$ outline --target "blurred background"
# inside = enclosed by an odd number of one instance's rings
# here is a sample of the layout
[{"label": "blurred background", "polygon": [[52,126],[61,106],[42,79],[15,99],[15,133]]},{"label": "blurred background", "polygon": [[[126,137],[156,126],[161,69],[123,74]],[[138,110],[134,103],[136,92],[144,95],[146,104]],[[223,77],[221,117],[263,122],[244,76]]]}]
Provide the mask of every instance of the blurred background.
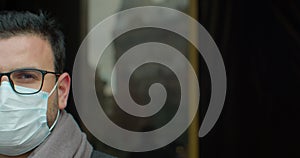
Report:
[{"label": "blurred background", "polygon": [[[189,43],[177,35],[163,30],[150,28],[131,31],[117,38],[105,51],[105,56],[104,60],[99,61],[95,83],[99,100],[108,116],[121,127],[136,131],[150,131],[166,124],[174,115],[178,107],[179,98],[181,94],[177,78],[168,68],[157,64],[145,64],[134,72],[130,81],[130,91],[133,98],[137,103],[144,104],[150,101],[147,95],[149,85],[156,82],[162,83],[168,91],[168,97],[164,108],[157,115],[146,119],[136,118],[128,115],[118,108],[112,96],[110,74],[115,63],[126,50],[140,43],[152,41],[161,42],[171,45],[182,52],[190,61],[197,73],[199,79],[201,95],[198,113],[192,124],[177,140],[165,147],[157,150],[141,153],[124,152],[107,146],[96,139],[86,128],[79,118],[71,93],[67,109],[75,118],[87,135],[94,148],[121,158],[149,157],[176,158],[208,158],[231,157],[239,158],[282,157],[300,157],[299,149],[300,145],[299,117],[300,105],[299,99],[300,87],[300,1],[294,0],[281,1],[277,0],[252,1],[228,0],[126,0],[43,0],[0,0],[0,10],[27,10],[35,12],[39,9],[49,11],[62,25],[62,29],[66,37],[67,58],[66,71],[72,74],[73,63],[78,49],[83,39],[92,28],[107,17],[119,11],[139,6],[152,5],[173,8],[183,12],[197,19],[209,32],[218,46],[223,57],[227,73],[227,94],[225,104],[221,115],[215,127],[203,138],[198,138],[198,130],[205,115],[210,97],[210,79],[207,67],[203,59]],[[125,28],[129,20],[139,20],[138,14],[136,19],[128,19],[120,18],[111,29],[114,33]],[[176,25],[189,25],[178,22]],[[162,19],[169,19],[161,14]]]}]

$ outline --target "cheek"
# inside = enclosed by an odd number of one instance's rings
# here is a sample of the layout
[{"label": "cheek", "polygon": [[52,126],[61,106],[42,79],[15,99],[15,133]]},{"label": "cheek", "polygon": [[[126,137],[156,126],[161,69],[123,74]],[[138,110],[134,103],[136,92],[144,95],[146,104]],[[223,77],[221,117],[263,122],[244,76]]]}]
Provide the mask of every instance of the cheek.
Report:
[{"label": "cheek", "polygon": [[51,127],[51,126],[56,118],[56,117],[58,110],[58,98],[57,91],[56,91],[49,97],[48,101],[47,114],[47,118],[48,126]]}]

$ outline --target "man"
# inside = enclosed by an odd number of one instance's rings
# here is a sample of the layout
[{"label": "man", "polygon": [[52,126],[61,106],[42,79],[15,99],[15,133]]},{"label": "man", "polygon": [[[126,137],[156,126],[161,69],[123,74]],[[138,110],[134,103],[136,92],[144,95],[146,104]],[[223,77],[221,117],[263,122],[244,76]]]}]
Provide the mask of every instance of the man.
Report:
[{"label": "man", "polygon": [[22,12],[2,11],[0,14],[0,77],[1,81],[0,88],[0,158],[13,157],[21,158],[25,157],[36,158],[62,158],[73,157],[78,158],[99,157],[111,157],[99,152],[94,152],[91,146],[88,142],[85,134],[81,132],[71,115],[67,113],[64,109],[67,105],[67,101],[70,88],[71,79],[68,73],[63,72],[65,53],[63,34],[57,27],[56,22],[42,13],[37,15],[29,12]]}]

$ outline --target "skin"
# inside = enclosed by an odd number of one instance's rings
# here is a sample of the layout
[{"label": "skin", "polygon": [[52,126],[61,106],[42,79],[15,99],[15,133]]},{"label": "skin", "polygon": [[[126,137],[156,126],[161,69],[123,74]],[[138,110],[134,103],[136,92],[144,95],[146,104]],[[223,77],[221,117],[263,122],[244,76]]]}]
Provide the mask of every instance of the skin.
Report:
[{"label": "skin", "polygon": [[[54,58],[52,50],[50,45],[48,41],[38,35],[28,34],[15,36],[7,39],[0,39],[0,72],[9,72],[16,69],[25,68],[35,68],[54,72]],[[57,115],[58,109],[63,110],[66,106],[70,88],[70,77],[68,73],[62,73],[57,80],[58,84],[56,90],[49,96],[48,103],[47,116],[48,126],[51,127]],[[54,87],[56,79],[55,80],[55,75],[47,74],[45,77],[44,83],[42,89],[42,91],[50,92]],[[22,155],[11,157],[0,154],[0,158],[24,158],[28,156],[32,151],[31,151]],[[1,78],[1,82],[9,80],[6,75]]]}]

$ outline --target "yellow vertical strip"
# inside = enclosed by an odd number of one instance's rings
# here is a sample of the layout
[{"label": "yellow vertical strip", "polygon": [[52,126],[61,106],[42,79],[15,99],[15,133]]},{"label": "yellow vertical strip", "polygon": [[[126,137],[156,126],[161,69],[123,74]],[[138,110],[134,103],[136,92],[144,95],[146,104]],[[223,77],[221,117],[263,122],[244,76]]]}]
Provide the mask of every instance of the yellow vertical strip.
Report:
[{"label": "yellow vertical strip", "polygon": [[[198,134],[199,120],[198,111],[188,131],[188,152],[189,158],[199,158],[199,141]],[[190,45],[189,46],[189,59],[197,75],[198,75],[198,69],[199,71],[198,64],[198,54],[196,49]],[[189,15],[195,19],[199,18],[198,17],[198,0],[190,0],[190,2]],[[190,102],[192,105],[196,105],[200,103],[194,103],[194,99],[192,98],[195,97],[194,87],[193,83],[190,82],[189,87],[190,85],[190,93],[189,91],[190,97]],[[190,34],[191,38],[197,41],[197,27],[191,24],[189,24],[190,26]]]}]

